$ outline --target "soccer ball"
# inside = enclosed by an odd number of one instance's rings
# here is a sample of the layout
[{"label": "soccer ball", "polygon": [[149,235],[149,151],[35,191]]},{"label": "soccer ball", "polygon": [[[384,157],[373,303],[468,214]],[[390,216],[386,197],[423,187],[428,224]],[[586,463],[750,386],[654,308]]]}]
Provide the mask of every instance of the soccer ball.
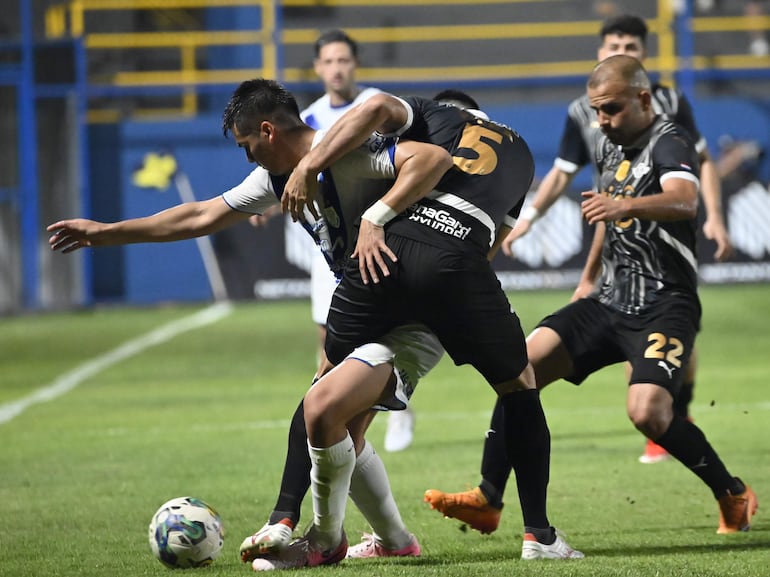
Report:
[{"label": "soccer ball", "polygon": [[161,506],[154,515],[149,525],[149,543],[154,555],[168,568],[190,568],[210,565],[219,554],[223,546],[224,532],[222,521],[218,513],[211,507],[201,500],[193,497],[180,497],[168,501]]}]

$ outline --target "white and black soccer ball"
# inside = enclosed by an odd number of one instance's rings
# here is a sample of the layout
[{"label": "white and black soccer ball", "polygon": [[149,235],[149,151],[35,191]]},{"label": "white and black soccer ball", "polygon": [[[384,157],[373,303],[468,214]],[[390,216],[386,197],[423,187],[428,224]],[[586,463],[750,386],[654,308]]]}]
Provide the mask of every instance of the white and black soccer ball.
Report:
[{"label": "white and black soccer ball", "polygon": [[153,554],[168,568],[192,568],[210,565],[221,551],[224,539],[224,531],[221,517],[213,508],[200,499],[188,496],[172,499],[162,505],[153,516],[149,526],[149,541]]}]

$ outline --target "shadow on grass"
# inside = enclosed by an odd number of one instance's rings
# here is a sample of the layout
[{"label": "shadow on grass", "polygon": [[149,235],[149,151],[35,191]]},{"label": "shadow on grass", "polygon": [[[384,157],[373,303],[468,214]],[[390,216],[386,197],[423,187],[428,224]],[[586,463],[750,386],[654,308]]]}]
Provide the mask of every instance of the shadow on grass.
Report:
[{"label": "shadow on grass", "polygon": [[[734,541],[715,543],[677,543],[662,547],[660,543],[633,545],[621,544],[616,546],[594,547],[580,547],[587,559],[596,560],[623,557],[631,558],[636,557],[643,558],[679,555],[719,554],[745,552],[749,553],[767,550],[770,541],[767,531],[753,531],[745,535],[751,542]],[[502,546],[490,542],[490,546],[474,547],[464,551],[443,552],[440,556],[425,552],[421,558],[397,558],[348,561],[342,565],[358,565],[364,563],[370,563],[374,566],[424,567],[462,564],[487,563],[496,563],[512,561],[519,561],[519,539],[514,539],[515,548],[509,540]]]},{"label": "shadow on grass", "polygon": [[763,541],[743,542],[703,543],[700,544],[690,543],[673,544],[666,546],[662,546],[658,543],[634,546],[595,548],[585,548],[584,553],[592,558],[597,557],[654,556],[659,556],[685,554],[703,554],[737,552],[764,551],[768,549],[768,541],[766,537]]}]

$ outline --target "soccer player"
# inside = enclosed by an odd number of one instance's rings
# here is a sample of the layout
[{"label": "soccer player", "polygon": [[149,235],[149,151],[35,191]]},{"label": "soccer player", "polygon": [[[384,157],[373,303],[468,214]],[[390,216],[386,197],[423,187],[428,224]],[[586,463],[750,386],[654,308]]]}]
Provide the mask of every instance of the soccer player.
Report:
[{"label": "soccer player", "polygon": [[[260,165],[242,183],[218,197],[205,201],[181,204],[151,216],[114,223],[104,223],[82,219],[63,220],[49,225],[51,249],[68,253],[81,248],[141,242],[167,242],[210,234],[277,205],[288,173],[322,135],[301,121],[294,97],[275,82],[258,79],[243,83],[235,92],[224,114],[223,126],[225,133],[232,132],[238,145],[245,150],[247,159]],[[332,269],[338,272],[353,249],[357,222],[362,212],[388,189],[408,188],[411,195],[418,198],[428,192],[452,163],[446,150],[430,144],[403,141],[399,143],[374,136],[367,144],[351,152],[323,172],[322,194],[317,211],[324,217],[313,218],[309,213],[306,226],[323,250]],[[435,365],[443,354],[443,349],[434,335],[422,327],[412,325],[395,328],[376,342],[365,343],[350,354],[379,372],[392,388],[378,401],[386,408],[403,409],[411,392],[410,386]],[[361,434],[372,415],[366,415],[353,428],[359,447],[354,477],[353,497],[376,532],[389,553],[420,555],[419,544],[403,524],[392,497],[382,462]],[[387,187],[377,186],[375,180],[381,180]],[[363,178],[370,186],[360,187]],[[394,372],[393,364],[398,364],[400,371]],[[302,440],[307,460],[306,440]]]},{"label": "soccer player", "polygon": [[[314,45],[314,70],[323,83],[324,94],[300,113],[302,120],[311,127],[321,131],[327,129],[349,109],[381,91],[376,88],[357,85],[355,75],[358,64],[358,44],[341,29],[332,29],[320,35]],[[323,366],[325,359],[323,344],[325,340],[327,315],[332,296],[338,281],[330,270],[323,255],[297,227],[286,227],[287,241],[306,247],[306,252],[312,256],[310,266],[312,318],[319,328],[319,366]],[[404,450],[412,443],[415,417],[411,406],[402,411],[389,412],[384,447],[386,451],[393,452]]]},{"label": "soccer player", "polygon": [[369,407],[382,391],[370,383],[363,387],[357,375],[362,365],[344,357],[360,343],[371,341],[407,320],[420,321],[434,332],[457,364],[472,363],[500,395],[506,416],[507,454],[516,473],[525,530],[522,559],[579,558],[583,555],[569,547],[550,524],[546,512],[546,494],[549,471],[550,436],[527,358],[520,324],[486,257],[502,238],[497,229],[513,223],[530,184],[535,164],[524,141],[508,127],[477,118],[465,111],[417,97],[398,98],[381,93],[345,114],[318,144],[296,167],[285,187],[281,205],[299,220],[313,201],[319,171],[361,143],[365,134],[373,131],[440,144],[450,150],[456,164],[428,197],[412,204],[408,198],[387,194],[363,214],[355,253],[359,260],[349,262],[332,300],[327,326],[326,353],[336,368],[319,379],[305,397],[304,409],[310,454],[314,520],[306,536],[275,555],[257,558],[252,565],[257,571],[332,564],[343,558],[348,543],[343,528],[345,504],[355,459],[349,423]]},{"label": "soccer player", "polygon": [[[571,103],[568,109],[568,117],[562,137],[559,154],[552,168],[543,180],[532,203],[523,210],[522,217],[503,245],[503,251],[511,257],[513,253],[512,243],[529,231],[532,223],[552,205],[570,184],[578,170],[590,162],[591,151],[599,132],[585,95]],[[706,141],[698,131],[689,101],[684,94],[668,86],[653,84],[653,103],[658,113],[667,114],[688,131],[696,142],[701,164],[701,193],[706,213],[703,229],[704,235],[716,243],[715,260],[724,261],[734,252],[724,222],[722,211],[720,179],[714,162],[709,153]],[[627,54],[644,62],[647,56],[646,45],[648,30],[644,20],[634,15],[620,14],[605,21],[600,32],[601,45],[598,50],[598,60],[617,54]],[[675,401],[675,408],[679,414],[689,418],[689,405],[693,397],[697,364],[696,350],[692,352],[683,385]],[[647,465],[665,460],[669,455],[659,445],[648,439],[639,461]],[[573,298],[585,296],[593,290],[594,286],[580,285]]]},{"label": "soccer player", "polygon": [[[307,450],[307,438],[304,419],[304,405],[301,401],[290,424],[287,453],[278,497],[267,521],[259,531],[243,540],[240,550],[242,561],[247,562],[262,557],[278,554],[290,544],[294,528],[299,524],[302,502],[310,486],[310,460]],[[363,542],[349,548],[347,558],[399,556],[419,556],[420,550],[416,538],[405,530],[395,507],[382,463],[368,442],[357,459],[351,483],[351,496],[361,510],[362,475],[366,474],[367,486],[379,487],[379,498],[364,498],[364,503],[377,501],[385,504],[379,510],[388,512],[364,513],[373,528],[373,533],[364,536]],[[393,348],[401,354],[395,354],[395,365],[409,367],[415,364],[413,358],[423,359],[426,355],[420,353],[424,336],[418,333],[415,338],[406,339],[412,327],[405,327],[403,333],[399,333],[389,340],[399,339]],[[439,93],[432,99],[439,103],[456,106],[469,110],[474,116],[488,120],[487,115],[480,111],[478,103],[470,96],[460,91],[449,89]],[[407,383],[402,386],[407,390],[413,390],[419,378],[434,364],[435,355],[428,354],[429,362],[421,361],[419,370],[413,370],[404,377]],[[319,370],[318,377],[328,371],[327,367]],[[496,248],[489,253],[490,260],[494,255]],[[505,233],[510,227],[504,226]]]},{"label": "soccer player", "polygon": [[[592,159],[599,171],[598,192],[583,192],[582,214],[589,224],[597,226],[597,235],[584,270],[585,280],[593,284],[600,268],[599,290],[546,317],[527,338],[527,351],[535,372],[538,389],[562,378],[578,384],[595,371],[610,364],[627,360],[631,366],[627,398],[627,413],[637,429],[656,442],[696,474],[710,488],[718,503],[720,514],[718,534],[748,530],[758,502],[752,489],[730,474],[699,428],[674,410],[673,405],[700,322],[695,245],[698,179],[698,154],[687,131],[656,112],[652,86],[639,60],[628,55],[616,55],[600,61],[587,82],[587,97],[603,135],[597,137]],[[426,501],[446,515],[475,523],[475,528],[488,532],[496,528],[500,509],[490,503],[483,486],[466,493],[448,494],[433,490],[426,491]],[[485,445],[484,461],[490,462],[494,456]],[[596,248],[601,250],[601,268]]]}]

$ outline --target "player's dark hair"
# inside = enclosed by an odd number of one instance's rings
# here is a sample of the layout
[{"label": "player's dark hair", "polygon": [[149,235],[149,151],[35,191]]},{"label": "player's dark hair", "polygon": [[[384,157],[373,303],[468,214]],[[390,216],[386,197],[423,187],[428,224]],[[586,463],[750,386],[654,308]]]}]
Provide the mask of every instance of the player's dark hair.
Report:
[{"label": "player's dark hair", "polygon": [[620,14],[609,18],[602,25],[599,35],[602,40],[608,35],[613,34],[634,36],[640,38],[643,45],[646,45],[648,32],[648,28],[644,20],[637,16],[629,14]]},{"label": "player's dark hair", "polygon": [[353,57],[357,58],[358,54],[358,45],[350,36],[340,29],[332,29],[321,34],[316,41],[314,45],[314,53],[316,58],[319,57],[321,49],[326,45],[331,43],[340,42],[347,44],[350,48]]},{"label": "player's dark hair", "polygon": [[299,108],[294,96],[279,83],[272,80],[258,78],[242,82],[234,92],[224,110],[223,115],[222,128],[225,136],[235,127],[241,135],[245,136],[257,131],[262,120],[268,120],[276,124],[291,126],[301,124]]},{"label": "player's dark hair", "polygon": [[435,95],[432,99],[437,102],[446,102],[459,103],[463,107],[477,110],[480,109],[479,104],[468,94],[459,90],[453,89],[446,89]]}]

